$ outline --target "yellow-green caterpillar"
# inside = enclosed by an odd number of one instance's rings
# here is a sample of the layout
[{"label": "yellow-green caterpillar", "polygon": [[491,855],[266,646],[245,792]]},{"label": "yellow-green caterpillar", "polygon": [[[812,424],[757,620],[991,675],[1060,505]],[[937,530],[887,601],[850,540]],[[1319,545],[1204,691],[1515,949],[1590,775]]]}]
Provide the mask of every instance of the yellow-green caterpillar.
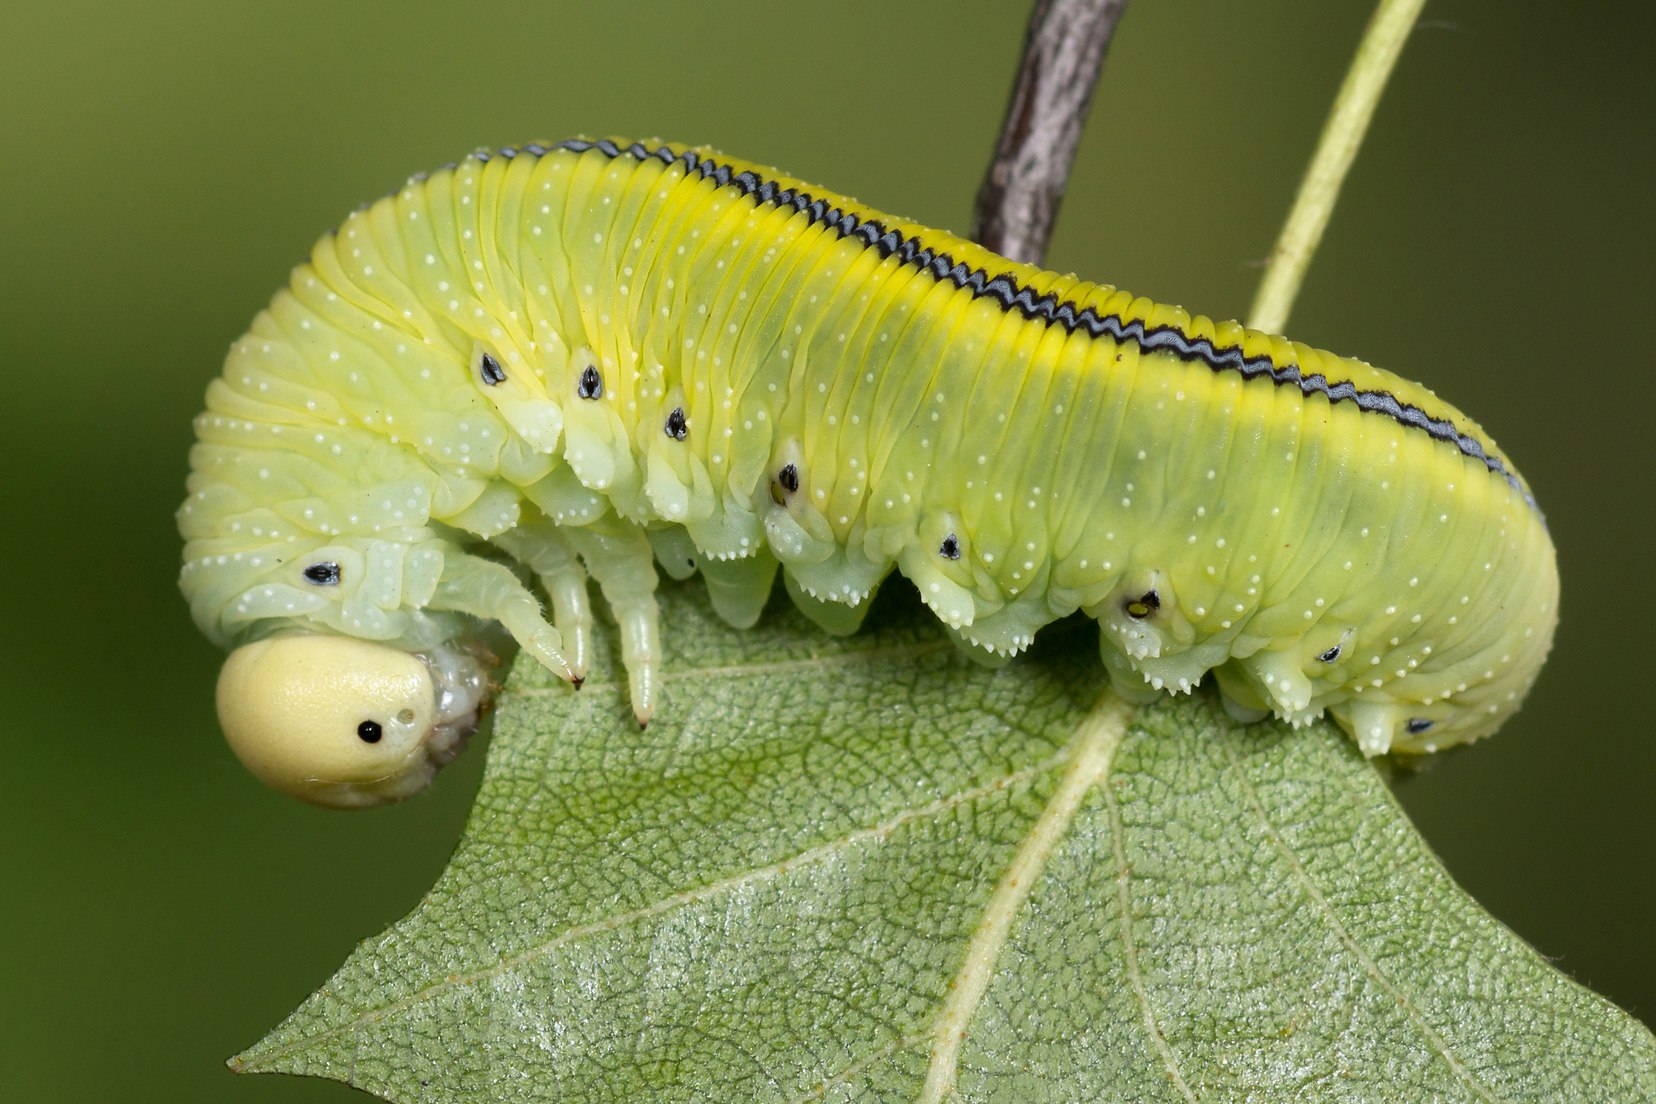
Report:
[{"label": "yellow-green caterpillar", "polygon": [[[1190,690],[1208,671],[1238,714],[1306,721],[1328,709],[1369,754],[1428,751],[1490,733],[1517,707],[1549,649],[1558,603],[1554,549],[1526,485],[1479,427],[1425,389],[1359,362],[1004,259],[961,239],[895,219],[773,171],[685,146],[577,140],[473,155],[361,210],[321,242],[233,348],[200,416],[180,528],[186,541],[181,585],[204,632],[233,651],[219,683],[220,718],[239,755],[266,781],[309,800],[346,806],[392,800],[421,788],[474,724],[488,681],[472,639],[482,619],[496,621],[548,668],[578,684],[591,646],[590,573],[619,621],[634,710],[643,722],[657,704],[656,566],[678,578],[700,570],[719,614],[744,628],[759,618],[779,565],[793,601],[831,632],[854,631],[883,577],[899,569],[963,646],[990,659],[1017,653],[1043,625],[1079,610],[1100,621],[1104,667],[1122,695]],[[500,553],[537,575],[550,599],[550,621]]]}]

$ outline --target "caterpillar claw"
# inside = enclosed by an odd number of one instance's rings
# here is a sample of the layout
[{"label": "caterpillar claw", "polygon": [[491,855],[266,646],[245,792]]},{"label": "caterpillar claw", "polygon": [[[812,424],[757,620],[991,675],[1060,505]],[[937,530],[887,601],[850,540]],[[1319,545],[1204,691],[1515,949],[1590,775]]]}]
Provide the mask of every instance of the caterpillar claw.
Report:
[{"label": "caterpillar claw", "polygon": [[1147,704],[1156,700],[1161,696],[1159,691],[1153,688],[1127,655],[1122,652],[1116,639],[1107,631],[1101,635],[1100,653],[1114,692],[1125,701],[1134,704]]},{"label": "caterpillar claw", "polygon": [[1297,727],[1313,720],[1322,713],[1320,707],[1314,707],[1315,691],[1310,681],[1299,667],[1297,652],[1263,650],[1237,662],[1258,691],[1270,705],[1277,716]]},{"label": "caterpillar claw", "polygon": [[1136,665],[1153,686],[1171,693],[1180,694],[1192,694],[1205,675],[1228,656],[1228,649],[1225,644],[1192,647],[1141,660]]},{"label": "caterpillar claw", "polygon": [[549,671],[560,678],[573,684],[584,678],[584,674],[578,675],[562,652],[562,638],[556,629],[533,614],[521,614],[502,617],[502,624],[518,642],[520,646]]},{"label": "caterpillar claw", "polygon": [[656,666],[653,661],[638,661],[628,666],[627,674],[631,706],[641,728],[647,726],[654,712],[658,695]]},{"label": "caterpillar claw", "polygon": [[1355,700],[1333,707],[1331,711],[1339,723],[1353,736],[1363,754],[1370,758],[1386,754],[1391,750],[1396,736],[1407,720],[1407,709],[1395,703],[1376,701]]}]

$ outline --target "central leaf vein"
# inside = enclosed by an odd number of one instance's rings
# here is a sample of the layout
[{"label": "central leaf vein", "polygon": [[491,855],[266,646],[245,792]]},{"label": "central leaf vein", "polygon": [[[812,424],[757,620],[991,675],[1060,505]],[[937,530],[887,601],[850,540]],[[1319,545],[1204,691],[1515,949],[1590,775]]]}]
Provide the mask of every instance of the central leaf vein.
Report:
[{"label": "central leaf vein", "polygon": [[921,1104],[937,1104],[953,1094],[957,1080],[960,1053],[968,1033],[968,1026],[984,997],[1011,932],[1012,927],[1055,849],[1067,834],[1087,793],[1106,778],[1114,754],[1126,732],[1135,707],[1108,693],[1083,721],[1069,747],[1069,761],[1062,779],[986,903],[982,920],[968,945],[960,967],[933,1027],[931,1062],[917,1101]]}]

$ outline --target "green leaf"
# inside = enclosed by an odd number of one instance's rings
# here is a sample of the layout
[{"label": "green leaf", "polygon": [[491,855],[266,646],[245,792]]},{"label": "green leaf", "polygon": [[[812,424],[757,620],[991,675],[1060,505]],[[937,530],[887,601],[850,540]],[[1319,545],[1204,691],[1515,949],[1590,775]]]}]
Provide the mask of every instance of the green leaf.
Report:
[{"label": "green leaf", "polygon": [[831,640],[788,611],[743,634],[716,622],[697,587],[665,589],[666,701],[647,731],[638,729],[610,663],[576,694],[521,660],[501,705],[481,793],[451,867],[412,914],[353,954],[336,976],[233,1067],[333,1077],[396,1101],[493,1101],[1656,1100],[1656,1040],[1635,1021],[1558,972],[1460,892],[1409,825],[1381,779],[1333,727],[1236,726],[1205,696],[1131,711],[1105,692],[1092,624],[1052,627],[1033,654],[995,672],[964,661],[913,604],[883,602],[875,624],[849,639]]}]

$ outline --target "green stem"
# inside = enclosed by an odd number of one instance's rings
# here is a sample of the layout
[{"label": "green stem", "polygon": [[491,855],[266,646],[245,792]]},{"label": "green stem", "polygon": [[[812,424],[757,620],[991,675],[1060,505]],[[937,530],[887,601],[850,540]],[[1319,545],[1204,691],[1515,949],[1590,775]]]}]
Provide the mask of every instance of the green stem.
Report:
[{"label": "green stem", "polygon": [[1293,206],[1284,225],[1249,314],[1249,326],[1269,332],[1280,332],[1284,327],[1307,268],[1325,230],[1341,186],[1361,144],[1383,88],[1425,0],[1380,0],[1336,99]]}]

